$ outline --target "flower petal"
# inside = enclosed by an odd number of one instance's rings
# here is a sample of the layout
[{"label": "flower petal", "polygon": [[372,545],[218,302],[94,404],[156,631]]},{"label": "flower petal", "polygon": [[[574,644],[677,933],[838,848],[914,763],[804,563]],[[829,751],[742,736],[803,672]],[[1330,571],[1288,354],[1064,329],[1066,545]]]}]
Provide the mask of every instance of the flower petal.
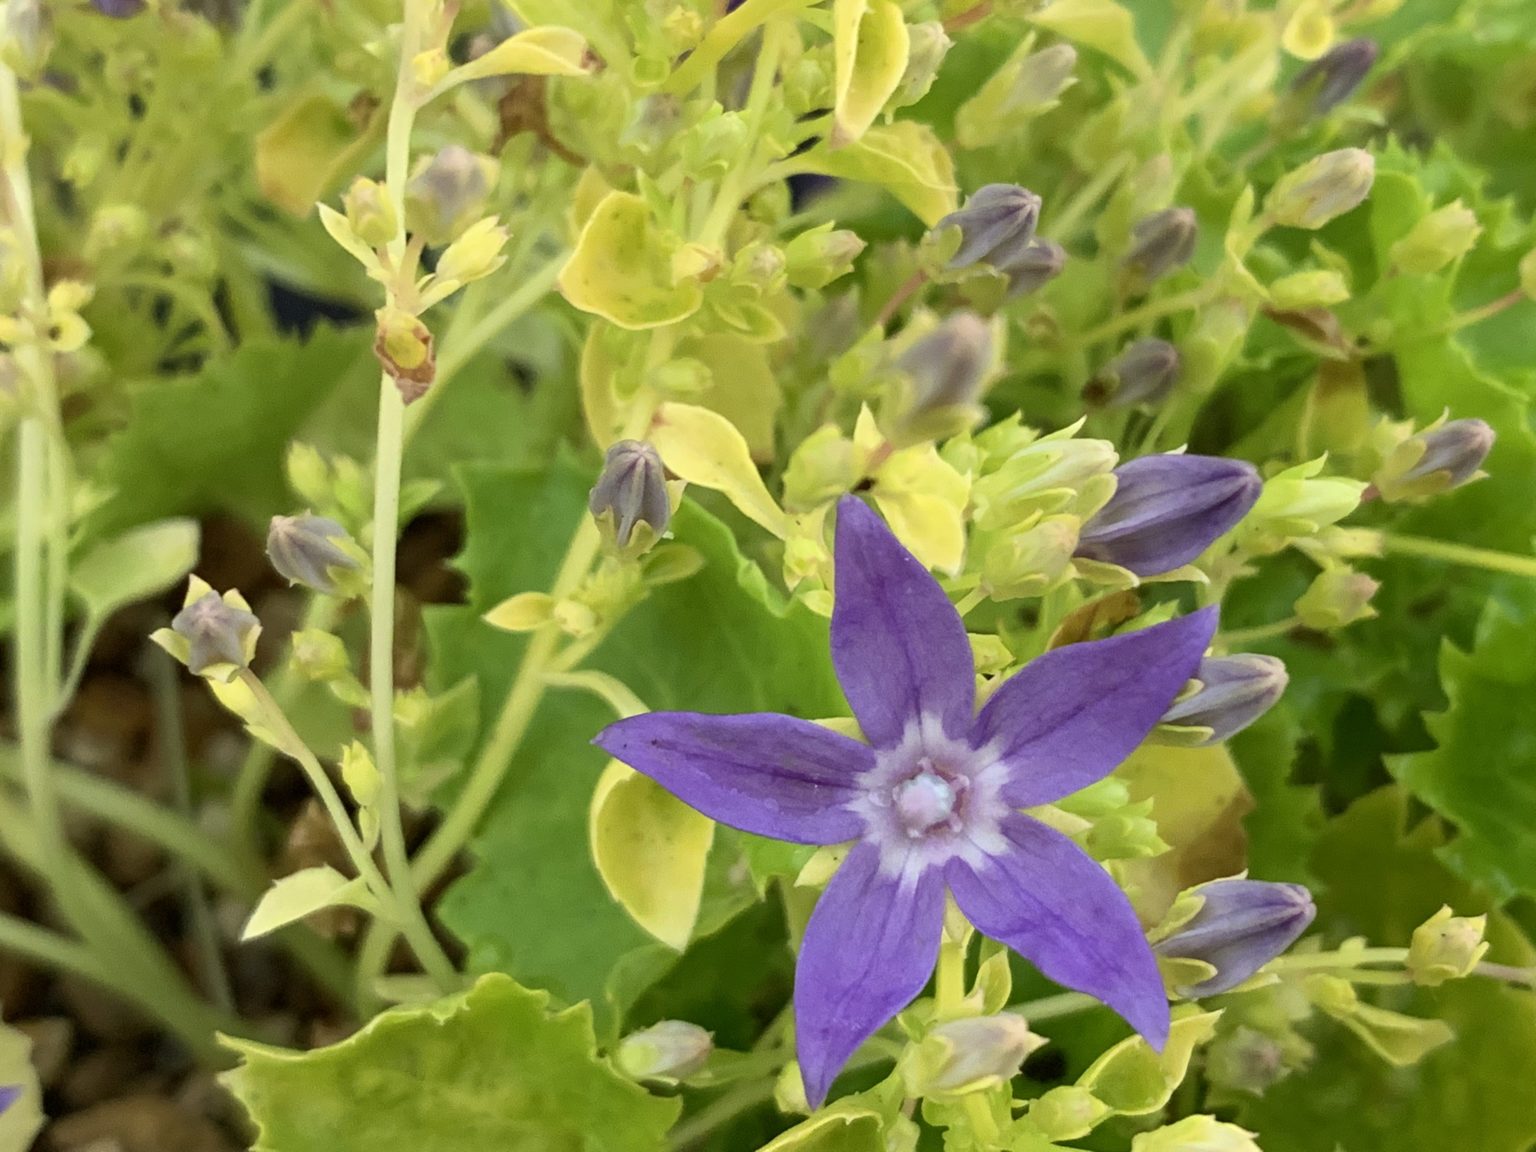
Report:
[{"label": "flower petal", "polygon": [[979,931],[1010,946],[1056,983],[1101,999],[1160,1051],[1167,1038],[1171,1015],[1157,963],[1129,900],[1101,866],[1060,833],[1015,812],[1004,819],[1001,831],[1010,848],[976,868],[957,857],[946,866],[946,878],[958,905]]},{"label": "flower petal", "polygon": [[879,850],[866,842],[853,848],[818,902],[808,924],[797,967],[794,996],[797,1050],[808,1103],[819,1108],[838,1072],[859,1046],[915,998],[933,972],[942,930],[945,890],[940,869],[930,869],[915,879],[882,873]]},{"label": "flower petal", "polygon": [[851,495],[839,502],[835,547],[835,597],[831,628],[832,659],[845,695],[867,739],[877,748],[896,745],[910,722],[924,718],[936,720],[951,737],[964,738],[974,715],[974,666],[963,622],[939,584],[866,505]]},{"label": "flower petal", "polygon": [[784,841],[824,845],[855,839],[863,828],[862,820],[844,806],[859,794],[855,778],[875,764],[872,750],[864,744],[807,721],[771,713],[721,716],[682,712],[652,712],[616,722],[599,733],[593,743],[649,777],[704,814],[737,829]]},{"label": "flower petal", "polygon": [[996,741],[998,757],[1010,767],[1010,777],[1001,794],[1011,807],[1027,807],[1061,799],[1106,776],[1135,749],[1158,722],[1197,669],[1218,623],[1215,607],[1179,619],[1104,640],[1078,643],[1050,651],[1026,665],[995,692],[978,717],[973,743],[980,748]]}]

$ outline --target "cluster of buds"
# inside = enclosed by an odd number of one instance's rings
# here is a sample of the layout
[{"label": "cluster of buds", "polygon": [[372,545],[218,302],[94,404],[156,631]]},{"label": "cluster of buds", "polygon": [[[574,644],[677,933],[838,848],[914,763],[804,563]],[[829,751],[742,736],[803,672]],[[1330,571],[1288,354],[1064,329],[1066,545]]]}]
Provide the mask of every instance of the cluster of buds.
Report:
[{"label": "cluster of buds", "polygon": [[1002,278],[1008,299],[1032,293],[1060,273],[1067,257],[1061,245],[1035,235],[1042,204],[1040,196],[1018,185],[989,184],[974,192],[961,208],[938,221],[930,235],[931,242],[940,247],[958,244],[943,266],[943,273],[953,277],[981,271]]}]

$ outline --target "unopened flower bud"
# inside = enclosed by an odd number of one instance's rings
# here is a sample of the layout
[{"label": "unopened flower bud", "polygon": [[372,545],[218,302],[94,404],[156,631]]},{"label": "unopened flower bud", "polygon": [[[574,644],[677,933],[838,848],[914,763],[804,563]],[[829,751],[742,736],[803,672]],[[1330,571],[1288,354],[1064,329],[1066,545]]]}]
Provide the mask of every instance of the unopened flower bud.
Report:
[{"label": "unopened flower bud", "polygon": [[1247,545],[1262,553],[1277,550],[1291,539],[1308,537],[1346,517],[1357,508],[1367,484],[1345,477],[1320,475],[1324,460],[1318,459],[1285,470],[1268,479],[1245,529]]},{"label": "unopened flower bud", "polygon": [[1314,230],[1358,206],[1370,192],[1374,179],[1374,158],[1368,153],[1358,148],[1348,148],[1323,154],[1283,176],[1270,191],[1265,203],[1265,211],[1276,224]]},{"label": "unopened flower bud", "polygon": [[467,284],[488,276],[506,262],[502,252],[508,238],[507,229],[499,225],[495,217],[486,217],[468,228],[444,250],[436,268],[436,275],[441,280]]},{"label": "unopened flower bud", "polygon": [[1268,1034],[1240,1025],[1231,1032],[1218,1035],[1206,1052],[1206,1074],[1212,1083],[1225,1089],[1260,1095],[1290,1072],[1284,1045]]},{"label": "unopened flower bud", "polygon": [[231,592],[221,595],[199,582],[194,588],[207,589],[186,604],[172,620],[170,631],[182,641],[181,655],[191,673],[229,680],[239,671],[249,666],[260,630],[260,623],[239,593]]},{"label": "unopened flower bud", "polygon": [[1058,242],[1035,236],[1015,255],[996,265],[996,270],[1007,278],[1006,296],[1011,299],[1031,294],[1060,274],[1066,262],[1066,251]]},{"label": "unopened flower bud", "polygon": [[1138,291],[1187,263],[1193,254],[1198,233],[1197,219],[1193,210],[1186,207],[1171,207],[1142,218],[1132,227],[1130,248],[1123,260],[1123,271]]},{"label": "unopened flower bud", "polygon": [[40,0],[12,0],[6,5],[0,32],[0,56],[10,68],[26,79],[32,79],[40,75],[54,42],[52,15]]},{"label": "unopened flower bud", "polygon": [[354,233],[370,248],[380,248],[396,238],[399,230],[399,220],[393,202],[382,185],[370,179],[357,177],[343,196],[343,205],[346,218]]},{"label": "unopened flower bud", "polygon": [[833,229],[830,223],[803,232],[784,247],[784,272],[790,284],[798,288],[816,290],[852,271],[853,263],[866,247],[865,242],[854,232],[844,229]]},{"label": "unopened flower bud", "polygon": [[902,1071],[911,1096],[954,1095],[990,1088],[1012,1079],[1028,1056],[1047,1042],[1031,1031],[1024,1017],[1009,1012],[995,1015],[950,1020],[935,1026],[915,1049],[910,1049]]},{"label": "unopened flower bud", "polygon": [[1085,838],[1085,846],[1094,858],[1101,861],[1143,859],[1161,855],[1169,851],[1171,846],[1161,838],[1156,821],[1151,817],[1152,802],[1149,800],[1127,806],[1094,821]]},{"label": "unopened flower bud", "polygon": [[407,227],[431,246],[447,244],[483,215],[484,206],[494,184],[498,170],[496,162],[489,157],[473,153],[459,145],[449,145],[420,163],[407,183],[405,193]]},{"label": "unopened flower bud", "polygon": [[290,657],[291,666],[303,679],[313,682],[328,682],[349,673],[352,666],[344,642],[338,636],[320,629],[304,629],[294,634],[291,642]]},{"label": "unopened flower bud", "polygon": [[1412,275],[1432,274],[1439,271],[1471,250],[1482,231],[1476,213],[1457,200],[1421,217],[1409,232],[1393,244],[1389,252],[1390,265],[1397,271]]},{"label": "unopened flower bud", "polygon": [[946,317],[937,327],[911,344],[895,363],[905,386],[891,440],[901,445],[946,438],[974,425],[981,416],[979,401],[993,369],[994,346],[991,326],[974,313],[958,312]]},{"label": "unopened flower bud", "polygon": [[664,1020],[653,1025],[625,1036],[619,1044],[616,1059],[621,1071],[636,1080],[682,1080],[704,1069],[714,1047],[711,1033],[692,1023],[676,1020]]},{"label": "unopened flower bud", "polygon": [[306,514],[292,517],[276,516],[271,520],[267,542],[267,554],[275,570],[292,584],[302,584],[325,595],[337,593],[336,571],[356,571],[360,566],[358,560],[340,545],[350,541],[343,526],[329,518]]},{"label": "unopened flower bud", "polygon": [[97,262],[131,250],[144,240],[149,230],[149,220],[143,209],[134,204],[119,203],[103,205],[92,217],[84,248],[87,259]]},{"label": "unopened flower bud", "polygon": [[1053,1142],[1076,1140],[1085,1136],[1110,1113],[1111,1109],[1094,1095],[1088,1088],[1077,1085],[1065,1085],[1051,1089],[1030,1103],[1028,1117],[1031,1127],[1047,1140]]},{"label": "unopened flower bud", "polygon": [[908,25],[908,52],[905,70],[887,106],[893,109],[908,107],[922,99],[930,90],[947,54],[953,43],[940,21],[926,21]]},{"label": "unopened flower bud", "polygon": [[980,576],[994,599],[1005,600],[1040,594],[1055,586],[1065,575],[1078,543],[1079,518],[1068,515],[1046,516],[1024,532],[1007,532],[984,553]]},{"label": "unopened flower bud", "polygon": [[1170,342],[1156,338],[1146,338],[1134,342],[1092,380],[1084,390],[1084,398],[1090,402],[1111,407],[1156,406],[1168,398],[1179,378],[1182,364],[1178,350]]},{"label": "unopened flower bud", "polygon": [[1346,567],[1336,567],[1322,571],[1295,604],[1296,614],[1305,627],[1323,631],[1336,629],[1377,615],[1370,602],[1381,585],[1369,576]]},{"label": "unopened flower bud", "polygon": [[[997,468],[985,470],[973,484],[972,497],[977,525],[990,532],[1024,523],[1037,514],[1071,511],[1080,516],[1099,510],[1115,488],[1111,473],[1118,459],[1113,445],[1108,441],[1055,434],[1030,441],[1011,451]],[[977,445],[1001,452],[999,442],[1009,426],[1001,423],[977,437]]]},{"label": "unopened flower bud", "polygon": [[1069,43],[1059,43],[1037,52],[1028,52],[1028,41],[1024,41],[1004,63],[956,113],[955,138],[962,148],[975,148],[998,142],[1021,124],[1053,107],[1063,92],[1072,84],[1078,54]]},{"label": "unopened flower bud", "polygon": [[1466,977],[1474,970],[1491,946],[1484,940],[1487,916],[1456,917],[1448,906],[1444,906],[1415,930],[1411,939],[1406,966],[1415,983],[1427,986],[1436,986],[1448,980]]},{"label": "unopened flower bud", "polygon": [[1379,52],[1377,44],[1368,38],[1358,38],[1338,44],[1298,73],[1291,87],[1291,104],[1308,115],[1321,117],[1349,98],[1360,85],[1375,62]]},{"label": "unopened flower bud", "polygon": [[[1383,499],[1392,502],[1422,499],[1465,484],[1484,475],[1479,469],[1496,441],[1493,429],[1481,419],[1467,418],[1436,425],[1404,440],[1389,451],[1381,451],[1383,462],[1373,473],[1371,479]],[[1392,434],[1392,426],[1386,425],[1373,436],[1373,444],[1380,450]]]},{"label": "unopened flower bud", "polygon": [[1194,561],[1214,541],[1237,525],[1255,504],[1263,485],[1252,464],[1228,458],[1162,453],[1135,459],[1114,470],[1119,483],[1112,498],[1083,528],[1078,548],[1078,556],[1124,568],[1141,578],[1159,575]]},{"label": "unopened flower bud", "polygon": [[603,468],[589,496],[589,509],[604,535],[621,552],[643,552],[653,545],[665,531],[671,516],[671,508],[663,464],[654,447],[644,441],[620,440],[607,449]]},{"label": "unopened flower bud", "polygon": [[1283,953],[1309,926],[1316,912],[1309,892],[1300,885],[1226,878],[1197,886],[1185,895],[1202,901],[1197,911],[1152,947],[1161,958],[1196,960],[1216,970],[1214,976],[1177,990],[1184,997],[1205,997],[1228,991],[1247,981],[1263,966]]},{"label": "unopened flower bud", "polygon": [[415,316],[398,308],[386,307],[376,312],[375,355],[383,368],[394,380],[404,402],[408,405],[423,396],[435,378],[436,370],[434,337],[430,330]]},{"label": "unopened flower bud", "polygon": [[[1250,725],[1272,707],[1284,693],[1289,678],[1282,660],[1268,655],[1243,653],[1224,657],[1209,657],[1202,660],[1196,674],[1199,688],[1173,705],[1163,716],[1158,732],[1170,742],[1201,746],[1223,742]],[[1163,734],[1164,725],[1174,730]]]},{"label": "unopened flower bud", "polygon": [[114,19],[126,19],[136,15],[146,8],[146,0],[91,0],[92,4],[101,14]]},{"label": "unopened flower bud", "polygon": [[1261,1152],[1253,1133],[1229,1123],[1222,1122],[1210,1115],[1193,1115],[1165,1127],[1135,1135],[1131,1145],[1132,1152]]},{"label": "unopened flower bud", "polygon": [[960,234],[959,247],[946,266],[953,271],[984,264],[999,269],[1020,258],[1033,238],[1042,203],[1038,195],[1018,185],[990,184],[980,188],[968,198],[964,206],[939,220],[935,232],[957,227]]}]

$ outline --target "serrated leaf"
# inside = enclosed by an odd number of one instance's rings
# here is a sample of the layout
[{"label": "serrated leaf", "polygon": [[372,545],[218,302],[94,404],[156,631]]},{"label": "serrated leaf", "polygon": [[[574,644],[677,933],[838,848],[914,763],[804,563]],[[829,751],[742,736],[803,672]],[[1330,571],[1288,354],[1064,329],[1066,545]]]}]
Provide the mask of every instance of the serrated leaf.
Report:
[{"label": "serrated leaf", "polygon": [[856,143],[834,150],[819,147],[802,161],[809,170],[836,177],[875,184],[885,188],[929,227],[956,208],[958,193],[952,159],[940,139],[927,124],[904,120],[870,128]]},{"label": "serrated leaf", "polygon": [[629,192],[613,191],[601,201],[583,227],[572,255],[559,277],[559,288],[571,305],[627,329],[638,330],[664,326],[686,318],[698,310],[704,296],[696,280],[687,279],[674,283],[670,273],[671,246],[644,199]]},{"label": "serrated leaf", "polygon": [[70,587],[92,617],[100,621],[120,607],[159,594],[181,581],[197,562],[200,534],[199,524],[191,519],[175,518],[144,525],[92,545],[70,568]]},{"label": "serrated leaf", "polygon": [[[571,1000],[590,998],[601,1004],[607,977],[620,958],[649,940],[609,896],[585,846],[590,799],[607,759],[588,742],[613,716],[611,708],[584,693],[561,691],[547,696],[533,721],[521,752],[471,846],[476,863],[448,892],[439,910],[444,923],[470,946],[473,966],[501,969]],[[585,665],[616,676],[652,708],[724,712],[783,711],[809,719],[844,713],[845,706],[831,671],[825,621],[774,596],[760,570],[741,556],[729,530],[687,500],[673,520],[673,531],[705,560],[698,573],[652,592]],[[481,685],[484,724],[496,716],[528,639],[492,629],[479,614],[517,591],[548,588],[566,541],[586,513],[589,470],[562,464],[541,475],[490,466],[466,469],[459,477],[467,496],[468,548],[458,563],[470,580],[469,605],[427,610],[436,682],[451,683],[475,674]]]},{"label": "serrated leaf", "polygon": [[715,832],[715,824],[649,779],[615,760],[602,774],[592,799],[589,835],[594,861],[609,892],[646,932],[679,952],[687,946],[697,920],[704,887],[706,866]]},{"label": "serrated leaf", "polygon": [[1454,823],[1459,834],[1443,851],[1445,859],[1462,875],[1487,887],[1502,900],[1536,893],[1536,839],[1529,830],[1536,825],[1536,732],[1530,724],[1530,709],[1536,698],[1536,603],[1528,596],[1524,602],[1490,602],[1483,612],[1474,649],[1464,653],[1448,642],[1441,648],[1440,673],[1449,707],[1423,719],[1437,746],[1432,750],[1387,758],[1388,768],[1417,798]]},{"label": "serrated leaf", "polygon": [[413,1152],[450,1148],[458,1152],[547,1152],[560,1148],[589,1152],[656,1152],[678,1110],[677,1102],[655,1098],[609,1069],[596,1055],[589,1008],[583,1005],[550,1016],[546,994],[525,989],[503,975],[483,976],[469,992],[436,1003],[387,1011],[342,1043],[308,1052],[295,1052],[244,1041],[225,1041],[244,1058],[241,1066],[223,1077],[224,1084],[241,1100],[260,1129],[253,1152]]},{"label": "serrated leaf", "polygon": [[360,879],[346,877],[327,864],[303,869],[278,879],[261,897],[242,931],[242,940],[252,940],[295,922],[323,909],[338,905],[373,908],[376,904]]}]

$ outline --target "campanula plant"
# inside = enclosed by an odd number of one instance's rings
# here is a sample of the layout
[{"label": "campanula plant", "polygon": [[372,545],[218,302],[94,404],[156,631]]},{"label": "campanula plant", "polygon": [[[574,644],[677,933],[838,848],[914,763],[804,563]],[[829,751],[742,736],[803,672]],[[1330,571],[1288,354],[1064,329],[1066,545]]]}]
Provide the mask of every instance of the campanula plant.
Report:
[{"label": "campanula plant", "polygon": [[1536,321],[1536,11],[1524,0],[609,0],[90,0],[0,0],[0,666],[0,1150],[160,1142],[265,1152],[588,1149],[594,1152],[1129,1152],[1531,1149],[1536,1121],[1517,1073],[1536,1064],[1532,747],[1536,593],[1531,327]]}]

